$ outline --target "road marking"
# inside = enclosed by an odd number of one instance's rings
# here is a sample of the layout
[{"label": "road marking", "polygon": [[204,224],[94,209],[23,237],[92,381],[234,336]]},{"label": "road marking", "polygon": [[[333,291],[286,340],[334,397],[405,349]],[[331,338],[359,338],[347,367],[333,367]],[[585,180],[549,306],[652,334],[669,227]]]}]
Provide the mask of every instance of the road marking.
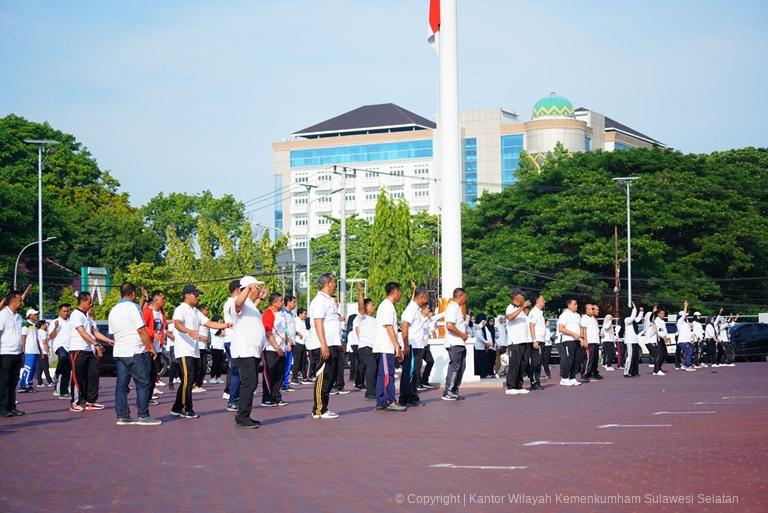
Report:
[{"label": "road marking", "polygon": [[652,414],[656,415],[679,414],[713,414],[717,412],[715,411],[659,411]]},{"label": "road marking", "polygon": [[564,442],[542,441],[534,441],[520,445],[525,446],[530,446],[553,445],[610,445],[614,442],[600,442],[586,441]]},{"label": "road marking", "polygon": [[752,404],[751,402],[740,402],[738,403],[722,401],[699,401],[691,403],[695,405],[717,404],[739,405],[743,405]]},{"label": "road marking", "polygon": [[494,470],[510,470],[527,469],[527,466],[481,466],[461,465],[457,465],[449,463],[438,464],[430,465],[430,468],[441,468],[464,469]]},{"label": "road marking", "polygon": [[732,399],[768,399],[768,396],[723,396],[725,397],[721,397],[721,399],[725,400]]},{"label": "road marking", "polygon": [[672,427],[672,424],[625,424],[606,424],[604,425],[598,426],[598,429],[615,428],[615,427],[620,428],[641,428],[664,427]]}]

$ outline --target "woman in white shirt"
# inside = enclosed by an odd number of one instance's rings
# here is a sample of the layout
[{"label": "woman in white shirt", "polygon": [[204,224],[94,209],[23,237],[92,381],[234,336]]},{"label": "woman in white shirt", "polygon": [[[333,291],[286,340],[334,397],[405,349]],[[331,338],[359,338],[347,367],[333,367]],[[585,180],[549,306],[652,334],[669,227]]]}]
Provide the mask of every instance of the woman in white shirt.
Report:
[{"label": "woman in white shirt", "polygon": [[38,387],[43,387],[43,381],[42,377],[45,373],[47,387],[53,387],[53,382],[49,368],[49,359],[51,352],[48,340],[48,321],[42,320],[37,323],[38,342],[39,340],[41,351],[40,358],[36,372],[36,380]]},{"label": "woman in white shirt", "polygon": [[603,365],[605,371],[613,371],[615,370],[613,366],[616,361],[616,339],[614,327],[614,317],[610,314],[606,314],[601,329],[601,334],[603,349],[603,356],[604,360]]},{"label": "woman in white shirt", "polygon": [[642,307],[638,310],[633,301],[631,308],[625,308],[622,318],[622,323],[623,331],[622,336],[627,352],[625,363],[624,372],[624,377],[635,377],[639,375],[639,360],[640,354],[639,339],[637,331],[637,323],[642,321],[644,315],[644,311]]},{"label": "woman in white shirt", "polygon": [[[222,373],[222,366],[224,354],[224,330],[210,330],[210,343],[211,369],[210,373],[211,377],[209,383],[214,384],[223,384],[225,380],[221,379]],[[212,321],[217,322],[221,322],[221,317],[217,315],[212,317]]]}]

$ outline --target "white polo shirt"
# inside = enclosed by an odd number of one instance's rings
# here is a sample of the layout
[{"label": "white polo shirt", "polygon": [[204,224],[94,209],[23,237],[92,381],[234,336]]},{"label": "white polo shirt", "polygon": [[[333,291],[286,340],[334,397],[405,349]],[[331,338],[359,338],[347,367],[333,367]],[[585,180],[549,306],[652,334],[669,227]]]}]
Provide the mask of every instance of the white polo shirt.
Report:
[{"label": "white polo shirt", "polygon": [[329,347],[334,346],[341,346],[341,324],[339,320],[339,313],[334,299],[320,290],[310,304],[309,315],[311,322],[311,328],[309,340],[307,343],[307,350],[319,349],[322,346],[315,330],[315,320],[322,320],[323,324],[326,343]]},{"label": "white polo shirt", "polygon": [[580,333],[580,329],[581,319],[579,314],[566,308],[561,314],[558,319],[557,324],[558,325],[557,340],[562,342],[578,340],[570,335],[560,332],[558,327],[562,326],[567,330],[573,333]]},{"label": "white polo shirt", "polygon": [[26,321],[22,323],[22,329],[21,334],[23,339],[26,336],[24,347],[24,354],[40,354],[40,346],[39,344],[37,330],[33,324]]},{"label": "white polo shirt", "polygon": [[534,330],[536,342],[549,342],[546,323],[543,313],[544,312],[535,306],[530,311],[528,317],[528,323],[534,325]]},{"label": "white polo shirt", "polygon": [[[199,311],[197,307],[191,306],[183,301],[174,311],[172,320],[181,322],[187,330],[197,331],[199,333],[203,325],[209,322],[209,319]],[[176,330],[175,335],[174,355],[176,359],[186,357],[199,358],[200,354],[197,340],[192,340],[189,334]]]},{"label": "white polo shirt", "polygon": [[109,314],[108,319],[109,332],[113,335],[114,340],[113,357],[132,357],[145,351],[145,347],[138,333],[139,329],[145,326],[141,313],[137,304],[128,300],[121,300],[112,309]]},{"label": "white polo shirt", "polygon": [[[286,333],[287,329],[287,320],[285,315],[281,311],[269,313],[270,312],[265,311],[262,320],[266,317],[273,317],[272,334],[278,347],[283,351],[287,351],[287,337]],[[273,352],[277,351],[269,342],[266,336],[266,326],[265,328],[265,335],[263,345],[264,350]]]},{"label": "white polo shirt", "polygon": [[7,305],[0,313],[0,354],[7,355],[16,355],[22,353],[22,345],[21,341],[22,327],[22,321],[21,317],[17,312],[15,315]]},{"label": "white polo shirt", "polygon": [[309,330],[307,330],[305,320],[298,318],[296,320],[296,333],[297,335],[295,341],[296,344],[306,345],[309,335]]},{"label": "white polo shirt", "polygon": [[71,334],[72,326],[71,321],[69,318],[65,320],[59,317],[54,320],[50,328],[51,332],[56,328],[56,337],[52,341],[52,352],[55,353],[58,349],[62,347],[66,350],[68,350],[69,339],[71,338]]},{"label": "white polo shirt", "polygon": [[664,343],[663,339],[668,337],[668,335],[665,321],[658,317],[654,321],[658,338],[659,343]]},{"label": "white polo shirt", "polygon": [[70,338],[68,344],[68,351],[86,351],[93,352],[93,346],[86,341],[81,335],[77,328],[82,327],[86,333],[90,334],[90,323],[85,313],[78,309],[74,309],[70,316],[70,321],[71,327]]},{"label": "white polo shirt", "polygon": [[261,357],[263,345],[266,338],[262,317],[260,312],[251,299],[247,298],[241,307],[240,312],[236,312],[234,299],[228,307],[233,324],[230,349],[232,358],[246,358],[250,357],[257,358]]},{"label": "white polo shirt", "polygon": [[[465,333],[467,332],[467,321],[461,311],[461,307],[455,301],[449,301],[449,302],[444,313],[444,323],[453,323],[458,330]],[[465,342],[463,339],[451,332],[446,328],[445,346],[464,346]]]},{"label": "white polo shirt", "polygon": [[358,314],[358,315],[353,322],[353,328],[357,330],[358,349],[359,348],[367,347],[372,349],[375,341],[377,329],[377,322],[376,317],[365,314]]},{"label": "white polo shirt", "polygon": [[688,343],[692,342],[693,334],[690,325],[687,321],[685,312],[681,311],[678,315],[677,326],[678,331],[677,340],[678,343]]},{"label": "white polo shirt", "polygon": [[506,325],[506,317],[503,323],[502,323],[497,320],[497,327],[496,331],[497,337],[496,343],[497,347],[507,347],[508,345]]},{"label": "white polo shirt", "polygon": [[373,353],[391,354],[395,354],[395,349],[392,343],[388,332],[385,326],[392,326],[397,335],[397,314],[393,303],[386,297],[380,304],[377,310],[376,315],[377,328],[376,335],[373,346]]},{"label": "white polo shirt", "polygon": [[409,343],[412,348],[419,349],[423,349],[426,343],[424,325],[427,320],[421,313],[421,308],[413,301],[411,301],[403,312],[401,318],[402,322],[408,323],[409,327],[408,334]]},{"label": "white polo shirt", "polygon": [[615,332],[613,320],[605,319],[602,326],[603,340],[605,342],[615,342],[616,337]]},{"label": "white polo shirt", "polygon": [[581,323],[581,327],[586,328],[586,336],[588,344],[599,344],[600,340],[600,328],[597,320],[594,317],[586,315],[586,314],[582,316]]},{"label": "white polo shirt", "polygon": [[522,311],[511,321],[508,316],[519,308],[511,303],[506,309],[507,323],[506,321],[508,343],[515,345],[531,342],[528,318],[524,311]]},{"label": "white polo shirt", "polygon": [[[230,311],[230,307],[234,304],[236,298],[230,297],[225,302],[223,306],[223,312],[222,316],[224,323],[234,323],[234,320]],[[232,328],[226,328],[223,333],[224,337],[223,338],[225,344],[231,342]]]}]

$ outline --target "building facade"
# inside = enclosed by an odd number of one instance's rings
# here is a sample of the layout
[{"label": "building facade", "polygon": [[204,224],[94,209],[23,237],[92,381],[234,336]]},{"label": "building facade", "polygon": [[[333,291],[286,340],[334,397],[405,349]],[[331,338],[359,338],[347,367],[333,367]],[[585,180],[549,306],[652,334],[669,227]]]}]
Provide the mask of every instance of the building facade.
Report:
[{"label": "building facade", "polygon": [[[392,197],[406,199],[412,210],[439,213],[439,175],[435,160],[439,136],[434,122],[391,103],[365,106],[293,133],[291,139],[272,143],[276,195],[275,226],[291,233],[291,243],[297,247],[304,247],[308,239],[327,233],[331,217],[339,218],[344,208],[347,216],[354,214],[369,221],[373,220],[377,198],[382,188]],[[571,152],[600,150],[609,151],[631,148],[665,147],[661,143],[604,115],[585,108],[574,109],[568,100],[553,93],[535,103],[531,120],[521,121],[518,114],[500,108],[469,111],[461,114],[463,175],[462,188],[464,202],[473,205],[484,191],[497,192],[513,184],[521,158],[529,158],[537,167],[558,142]]]}]

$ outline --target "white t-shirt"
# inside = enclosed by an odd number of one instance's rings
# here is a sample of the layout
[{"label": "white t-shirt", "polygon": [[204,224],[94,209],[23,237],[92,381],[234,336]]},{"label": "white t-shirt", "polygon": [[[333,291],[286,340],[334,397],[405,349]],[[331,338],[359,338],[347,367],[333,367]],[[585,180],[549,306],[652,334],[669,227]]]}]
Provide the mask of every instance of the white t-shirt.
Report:
[{"label": "white t-shirt", "polygon": [[305,320],[297,318],[296,323],[296,331],[297,337],[296,335],[295,343],[299,344],[306,345],[309,335],[309,331],[306,327]]},{"label": "white t-shirt", "polygon": [[202,325],[199,330],[198,346],[200,350],[206,350],[210,341],[210,329]]},{"label": "white t-shirt", "polygon": [[174,339],[176,335],[175,326],[172,320],[168,325],[166,333],[166,347],[170,352],[170,349],[174,347],[175,343]]},{"label": "white t-shirt", "polygon": [[22,354],[22,348],[21,337],[22,331],[22,321],[21,317],[17,312],[15,315],[7,305],[0,313],[0,354],[7,355]]},{"label": "white t-shirt", "polygon": [[70,337],[71,339],[72,324],[70,319],[63,319],[60,317],[53,321],[51,328],[51,332],[58,327],[56,335],[52,342],[53,346],[51,351],[55,353],[61,346],[67,351]]},{"label": "white t-shirt", "polygon": [[408,336],[410,347],[417,349],[424,349],[426,341],[424,325],[427,320],[421,313],[421,308],[413,301],[411,301],[403,312],[401,318],[402,322],[405,322],[409,324]]},{"label": "white t-shirt", "polygon": [[391,354],[395,354],[395,349],[392,343],[386,326],[392,326],[397,335],[397,316],[395,308],[392,302],[386,297],[380,304],[377,310],[376,315],[377,328],[376,335],[373,346],[373,353]]},{"label": "white t-shirt", "polygon": [[658,338],[658,343],[664,343],[664,338],[668,338],[668,335],[665,321],[658,317],[654,321]]},{"label": "white t-shirt", "polygon": [[[236,299],[230,296],[225,302],[223,306],[223,313],[222,315],[224,323],[234,323],[231,311],[230,310]],[[224,331],[224,335],[223,339],[225,343],[231,342],[232,328],[226,328]]]},{"label": "white t-shirt", "polygon": [[692,324],[694,338],[698,341],[702,341],[704,338],[704,331],[702,323],[698,321],[694,320]]},{"label": "white t-shirt", "polygon": [[644,335],[646,344],[657,344],[659,338],[658,335],[658,329],[655,320],[651,322],[651,317],[653,314],[653,312],[649,312],[645,314],[643,321],[644,327]]},{"label": "white t-shirt", "polygon": [[85,313],[78,309],[74,309],[70,315],[71,333],[68,345],[68,351],[88,351],[93,352],[93,346],[86,341],[80,334],[78,328],[82,327],[86,333],[91,334],[90,329],[90,323]]},{"label": "white t-shirt", "polygon": [[286,324],[286,342],[289,341],[295,342],[296,336],[296,320],[295,315],[291,311],[284,307],[283,308],[280,313],[284,316]]},{"label": "white t-shirt", "polygon": [[[467,321],[461,311],[461,307],[455,301],[450,301],[448,304],[444,313],[444,320],[447,327],[447,323],[453,323],[457,329],[461,332],[467,333]],[[463,339],[451,332],[446,328],[445,346],[464,346],[465,342]]]},{"label": "white t-shirt", "polygon": [[109,314],[108,319],[109,332],[113,335],[114,340],[113,357],[132,357],[145,351],[145,347],[138,333],[139,329],[145,326],[141,313],[137,304],[131,301],[125,300],[121,300],[112,309]]},{"label": "white t-shirt", "polygon": [[507,334],[506,325],[506,320],[502,323],[497,320],[497,324],[496,331],[497,338],[496,343],[497,347],[504,347],[508,346]]},{"label": "white t-shirt", "polygon": [[603,340],[605,342],[615,342],[616,337],[615,332],[614,326],[613,319],[605,318],[602,326]]},{"label": "white t-shirt", "polygon": [[[279,311],[277,312],[273,312],[274,316],[274,320],[272,333],[276,343],[282,351],[287,351],[287,340],[286,336],[287,326],[287,317],[283,312]],[[265,334],[263,345],[264,350],[273,352],[277,351],[269,342]]]},{"label": "white t-shirt", "polygon": [[265,331],[261,314],[257,307],[251,299],[247,298],[241,307],[240,312],[236,312],[234,300],[229,307],[231,317],[233,321],[232,339],[230,347],[230,351],[233,358],[246,358],[250,357],[259,358],[261,357],[263,345],[265,340]]},{"label": "white t-shirt", "polygon": [[710,323],[708,323],[705,328],[705,335],[706,339],[711,340],[715,340],[716,338],[716,333],[714,325]]},{"label": "white t-shirt", "polygon": [[[182,303],[175,308],[172,319],[175,321],[180,321],[186,329],[200,332],[201,328],[204,324],[209,322],[208,318],[200,312],[197,308],[186,303]],[[186,357],[199,358],[200,356],[198,341],[191,338],[189,334],[176,330],[175,335],[174,354],[176,359]]]},{"label": "white t-shirt", "polygon": [[22,329],[21,333],[22,337],[26,336],[24,348],[24,354],[40,354],[40,347],[37,336],[37,331],[33,324],[26,325],[29,323],[24,322],[22,325]]},{"label": "white t-shirt", "polygon": [[377,324],[376,317],[365,314],[358,314],[358,315],[353,322],[353,327],[357,332],[358,348],[368,347],[369,348],[373,348],[376,336],[377,328]]},{"label": "white t-shirt", "polygon": [[581,323],[581,327],[586,328],[586,336],[588,344],[599,344],[600,340],[600,328],[597,319],[591,316],[585,315],[582,316]]},{"label": "white t-shirt", "polygon": [[308,350],[320,349],[321,345],[315,329],[315,320],[322,320],[323,324],[326,343],[329,347],[334,346],[341,346],[341,327],[338,309],[334,299],[320,290],[311,302],[309,312],[309,316],[311,320],[311,330],[307,347]]},{"label": "white t-shirt", "polygon": [[681,311],[678,315],[677,326],[678,331],[677,340],[678,343],[688,343],[692,342],[693,337],[693,333],[690,325],[687,321],[685,312]]},{"label": "white t-shirt", "polygon": [[40,346],[41,354],[46,355],[50,355],[50,346],[47,353],[45,350],[44,344],[48,339],[48,332],[44,329],[37,329],[37,334],[38,342]]},{"label": "white t-shirt", "polygon": [[568,334],[560,332],[559,329],[562,326],[570,332],[580,334],[580,329],[581,319],[579,314],[566,308],[559,317],[557,323],[558,327],[557,340],[560,342],[579,340]]},{"label": "white t-shirt", "polygon": [[534,328],[536,342],[548,342],[549,340],[546,323],[543,313],[538,307],[534,306],[530,311],[528,317],[528,323],[534,325]]},{"label": "white t-shirt", "polygon": [[506,309],[507,323],[507,338],[509,343],[514,345],[527,343],[531,341],[528,318],[524,311],[522,311],[511,321],[508,316],[519,308],[511,303]]},{"label": "white t-shirt", "polygon": [[355,317],[352,321],[352,326],[347,335],[347,352],[349,352],[351,346],[359,346],[359,341],[357,333],[355,328],[358,324],[356,322],[359,315],[355,315]]},{"label": "white t-shirt", "polygon": [[[213,332],[211,335],[211,349],[218,350],[224,350],[225,348],[224,343],[224,339],[223,335],[217,335]],[[217,329],[216,332],[220,332]]]}]

